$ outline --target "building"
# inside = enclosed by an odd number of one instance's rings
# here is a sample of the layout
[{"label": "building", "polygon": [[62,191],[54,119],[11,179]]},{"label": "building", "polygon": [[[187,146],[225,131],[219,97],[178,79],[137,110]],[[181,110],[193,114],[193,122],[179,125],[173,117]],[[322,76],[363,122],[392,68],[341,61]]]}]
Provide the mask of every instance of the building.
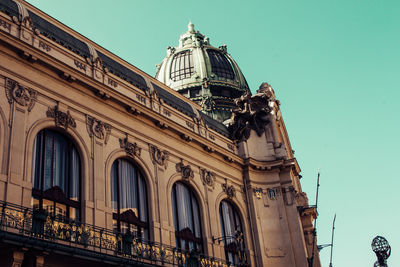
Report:
[{"label": "building", "polygon": [[[316,214],[315,209],[309,206],[306,194],[301,190],[299,168],[291,147],[277,99],[271,86],[266,83],[252,96],[239,68],[224,47],[216,48],[190,24],[188,32],[182,35],[180,48],[170,48],[167,57],[160,66],[156,79],[136,68],[22,0],[1,0],[0,5],[0,261],[3,266],[113,266],[307,266],[314,250],[314,266],[320,266],[313,234],[312,220]],[[199,61],[192,58],[195,53]]]}]

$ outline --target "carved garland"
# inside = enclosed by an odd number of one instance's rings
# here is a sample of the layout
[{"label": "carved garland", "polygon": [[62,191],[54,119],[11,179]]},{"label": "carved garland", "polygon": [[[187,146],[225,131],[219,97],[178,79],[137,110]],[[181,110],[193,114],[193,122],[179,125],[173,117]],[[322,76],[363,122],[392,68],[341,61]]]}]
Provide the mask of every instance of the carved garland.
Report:
[{"label": "carved garland", "polygon": [[111,125],[108,124],[88,115],[86,115],[86,122],[87,130],[88,132],[90,137],[94,136],[101,140],[104,140],[104,143],[107,144],[111,131]]},{"label": "carved garland", "polygon": [[123,139],[119,139],[120,145],[120,147],[124,149],[127,154],[132,157],[138,156],[139,157],[141,153],[141,148],[139,147],[138,146],[136,142],[134,143],[129,142],[127,137]]},{"label": "carved garland", "polygon": [[205,169],[200,168],[200,175],[203,182],[203,184],[207,184],[210,187],[214,188],[216,178],[216,174],[213,172],[209,171]]},{"label": "carved garland", "polygon": [[5,78],[5,90],[7,99],[10,104],[14,101],[20,105],[23,106],[27,106],[28,108],[28,112],[32,110],[36,102],[37,96],[37,92],[31,88],[20,85],[20,84],[13,80],[8,78]]},{"label": "carved garland", "polygon": [[169,156],[169,152],[164,150],[165,151],[162,151],[157,147],[151,144],[149,144],[149,149],[151,158],[153,163],[162,166],[164,166],[164,168],[167,168],[167,165]]},{"label": "carved garland", "polygon": [[194,173],[190,166],[191,165],[184,165],[183,162],[180,162],[176,164],[176,168],[177,172],[181,173],[182,179],[189,181],[189,180],[194,178]]},{"label": "carved garland", "polygon": [[58,106],[53,107],[55,108],[51,108],[49,107],[46,113],[47,117],[49,117],[54,118],[55,122],[55,124],[57,127],[61,127],[65,129],[66,129],[69,127],[76,128],[76,123],[73,117],[71,116],[69,111],[65,112],[67,113],[58,110]]}]

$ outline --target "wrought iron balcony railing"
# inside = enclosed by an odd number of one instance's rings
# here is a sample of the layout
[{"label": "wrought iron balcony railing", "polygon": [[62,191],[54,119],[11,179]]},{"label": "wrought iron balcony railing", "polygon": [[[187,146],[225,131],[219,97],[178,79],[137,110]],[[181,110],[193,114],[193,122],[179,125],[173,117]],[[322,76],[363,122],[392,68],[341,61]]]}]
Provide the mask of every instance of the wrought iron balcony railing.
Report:
[{"label": "wrought iron balcony railing", "polygon": [[117,233],[107,229],[98,227],[84,223],[69,221],[62,217],[49,215],[43,210],[35,210],[5,202],[0,201],[0,233],[9,233],[35,240],[40,240],[70,247],[108,255],[126,260],[147,264],[160,266],[165,265],[199,267],[222,267],[247,266],[247,264],[235,265],[220,259],[213,258],[202,254],[178,249],[170,246],[154,242],[146,242],[135,238],[134,234],[127,234]]}]

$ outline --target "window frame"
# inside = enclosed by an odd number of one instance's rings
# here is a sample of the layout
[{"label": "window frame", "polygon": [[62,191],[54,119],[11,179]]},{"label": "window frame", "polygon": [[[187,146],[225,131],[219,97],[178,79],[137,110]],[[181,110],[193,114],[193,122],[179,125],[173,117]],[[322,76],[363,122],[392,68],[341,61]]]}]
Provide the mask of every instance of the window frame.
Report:
[{"label": "window frame", "polygon": [[[117,208],[112,207],[113,212],[112,215],[113,220],[116,220],[116,232],[123,233],[121,226],[121,223],[127,223],[127,233],[130,233],[131,224],[137,227],[136,233],[138,238],[150,240],[149,199],[147,181],[146,177],[143,173],[140,167],[134,162],[131,159],[122,157],[114,160],[111,166],[111,170],[110,174],[112,175],[114,164],[116,167],[116,192]],[[121,161],[125,161],[131,165],[134,169],[135,173],[136,181],[134,186],[137,188],[137,194],[136,198],[137,206],[137,214],[132,215],[128,210],[121,213],[121,201],[120,182],[121,184],[120,165]],[[141,201],[139,191],[139,179],[142,179],[143,187],[145,191],[145,206],[147,217],[147,221],[140,221],[141,212],[140,207]],[[147,230],[147,236],[143,237],[141,236],[142,230]],[[111,201],[113,201],[113,191],[111,191]],[[113,179],[110,179],[110,185],[114,182]]]},{"label": "window frame", "polygon": [[[36,204],[41,211],[43,208],[43,201],[46,200],[52,202],[53,209],[50,215],[55,216],[62,217],[67,220],[80,221],[82,217],[81,210],[82,180],[82,164],[80,151],[71,137],[64,133],[55,129],[50,128],[46,128],[39,131],[35,137],[34,142],[32,169],[32,205],[35,206]],[[56,174],[53,173],[54,167],[52,167],[51,181],[52,186],[44,191],[45,181],[46,140],[49,133],[53,133],[58,138],[62,137],[67,144],[68,148],[67,152],[63,156],[67,155],[64,161],[65,165],[66,178],[64,182],[65,191],[60,187],[54,184]],[[72,174],[71,170],[73,166],[72,157],[73,150],[75,150],[78,156],[78,165],[77,167],[79,172],[77,180],[78,180],[78,200],[71,199],[69,195],[71,191]],[[65,216],[58,215],[56,212],[57,204],[65,205]],[[55,140],[53,136],[53,148],[51,165],[54,166],[55,156],[54,158]],[[71,217],[71,208],[74,208],[76,212],[74,218]],[[37,174],[41,180],[37,182],[36,179]],[[38,170],[37,168],[38,164],[40,165]],[[39,188],[35,187],[37,183]]]},{"label": "window frame", "polygon": [[190,78],[194,73],[194,67],[193,54],[192,50],[188,50],[180,51],[173,56],[170,67],[170,79],[175,82],[185,79]]},{"label": "window frame", "polygon": [[[244,227],[241,214],[238,209],[236,205],[231,201],[227,199],[223,199],[220,203],[219,207],[219,211],[221,234],[221,239],[224,244],[225,257],[227,261],[231,261],[229,255],[230,252],[234,262],[232,262],[233,264],[246,263],[247,261],[247,256],[245,252],[246,248],[244,238],[240,244],[235,240],[233,236],[226,236],[227,232],[225,228],[226,226],[224,221],[228,218],[224,218],[224,214],[222,208],[223,203],[226,203],[233,212],[234,220],[235,224],[233,229],[239,229],[240,233],[244,235]],[[239,222],[239,224],[236,223]],[[240,258],[243,257],[243,259]]]},{"label": "window frame", "polygon": [[[189,242],[193,242],[200,247],[200,250],[196,249],[199,252],[204,252],[203,235],[202,222],[202,218],[198,198],[194,191],[190,186],[185,183],[181,181],[178,181],[173,184],[171,192],[172,203],[173,207],[172,206],[173,212],[173,217],[175,230],[176,246],[178,249],[185,250],[189,251]],[[195,232],[195,229],[193,199],[197,202],[197,212],[199,232],[199,237],[196,237],[194,233],[187,227],[179,231],[179,218],[177,202],[177,197],[176,188],[177,184],[183,185],[188,191],[190,196],[190,200],[191,218],[194,230]],[[181,243],[182,239],[186,241],[185,248],[181,248]]]}]

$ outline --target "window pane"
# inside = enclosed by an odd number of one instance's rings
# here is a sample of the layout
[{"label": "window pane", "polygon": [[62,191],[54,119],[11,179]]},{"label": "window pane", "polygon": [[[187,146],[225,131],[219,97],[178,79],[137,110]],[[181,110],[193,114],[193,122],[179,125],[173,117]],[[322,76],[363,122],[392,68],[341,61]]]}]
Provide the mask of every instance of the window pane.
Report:
[{"label": "window pane", "polygon": [[[41,208],[57,216],[66,216],[68,213],[72,219],[79,220],[79,215],[78,202],[80,198],[80,161],[78,152],[70,140],[60,133],[46,129],[39,132],[35,139],[33,155],[34,189],[33,193],[38,202],[33,204],[37,207]],[[61,189],[64,194],[58,194],[54,187]],[[42,197],[44,192],[46,198],[41,202],[39,201]],[[51,194],[47,194],[46,190],[52,190]],[[71,208],[69,205],[75,206]],[[66,200],[73,200],[71,202]]]},{"label": "window pane", "polygon": [[54,202],[46,199],[43,199],[43,209],[47,211],[49,215],[50,214],[54,214]]},{"label": "window pane", "polygon": [[69,217],[71,220],[78,221],[80,220],[79,215],[78,209],[70,207]]},{"label": "window pane", "polygon": [[146,202],[147,204],[146,188],[142,177],[139,175],[138,183],[139,187],[138,194],[139,192],[139,196],[140,214],[140,220],[143,221],[147,221],[147,209]]},{"label": "window pane", "polygon": [[115,210],[117,210],[118,206],[117,207],[118,195],[118,187],[117,189],[118,182],[117,184],[118,175],[117,171],[118,165],[117,167],[118,161],[115,161],[112,166],[111,175],[111,207]]},{"label": "window pane", "polygon": [[78,151],[74,148],[73,147],[71,153],[71,157],[70,176],[70,199],[77,201],[79,200],[80,196],[79,188],[80,180],[80,163]]},{"label": "window pane", "polygon": [[174,81],[178,81],[186,78],[190,78],[193,73],[194,73],[193,62],[192,51],[188,50],[177,53],[172,60],[170,75],[170,78]]},{"label": "window pane", "polygon": [[193,213],[194,225],[194,233],[197,238],[199,238],[201,237],[200,226],[200,222],[199,213],[198,215],[199,210],[198,206],[197,201],[193,195],[192,196]]},{"label": "window pane", "polygon": [[212,69],[212,72],[221,78],[232,79],[235,77],[234,72],[230,63],[226,57],[225,55],[218,51],[209,49],[208,48],[207,53],[209,57]]},{"label": "window pane", "polygon": [[[176,237],[176,243],[179,248],[184,249],[196,249],[200,251],[202,250],[201,239],[201,229],[199,208],[197,200],[194,195],[189,188],[184,183],[177,182],[173,187],[171,194],[173,207],[173,212],[174,224],[177,236]],[[187,228],[192,234],[187,233]]]},{"label": "window pane", "polygon": [[54,136],[54,141],[53,148],[54,146],[53,155],[54,158],[52,159],[53,163],[53,186],[57,186],[61,188],[64,193],[66,193],[65,183],[66,169],[67,157],[68,149],[67,142],[65,139],[58,135]]},{"label": "window pane", "polygon": [[55,216],[64,217],[66,217],[67,213],[66,205],[60,204],[61,203],[56,203],[55,214]]},{"label": "window pane", "polygon": [[120,180],[120,184],[119,188],[120,194],[120,214],[129,209],[133,210],[137,217],[137,197],[136,174],[136,170],[130,162],[126,160],[121,160],[119,168]]},{"label": "window pane", "polygon": [[190,201],[190,193],[188,189],[182,184],[178,183],[177,185],[176,183],[176,198],[177,204],[178,218],[180,230],[182,230],[186,228],[188,228],[193,232],[193,228],[192,213]]},{"label": "window pane", "polygon": [[49,131],[47,135],[46,134],[45,145],[44,166],[44,182],[43,189],[44,191],[52,187],[53,185],[53,169],[54,149],[54,137]]},{"label": "window pane", "polygon": [[[111,204],[114,211],[114,229],[123,232],[130,230],[132,232],[137,232],[140,227],[139,237],[148,239],[148,228],[142,224],[138,226],[135,218],[132,218],[129,211],[132,211],[140,222],[147,223],[148,219],[147,202],[147,196],[146,185],[144,179],[141,175],[136,166],[128,160],[124,159],[118,159],[112,164],[111,175]],[[120,229],[117,229],[119,224]]]},{"label": "window pane", "polygon": [[39,199],[35,198],[32,198],[31,200],[31,204],[33,209],[39,209]]}]

